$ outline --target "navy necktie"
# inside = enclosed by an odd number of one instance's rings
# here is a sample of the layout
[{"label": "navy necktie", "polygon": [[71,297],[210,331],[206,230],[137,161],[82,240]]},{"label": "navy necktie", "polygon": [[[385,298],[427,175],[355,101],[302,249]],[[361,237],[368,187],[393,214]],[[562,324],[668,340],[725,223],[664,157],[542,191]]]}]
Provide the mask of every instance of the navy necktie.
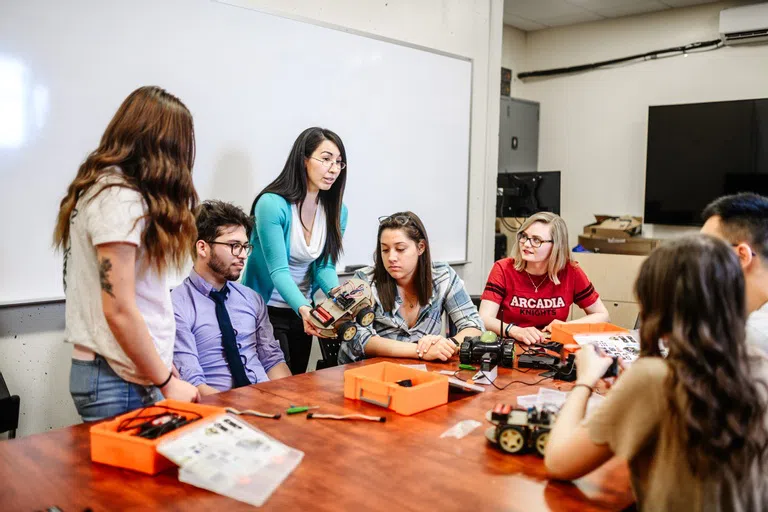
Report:
[{"label": "navy necktie", "polygon": [[250,382],[246,375],[237,345],[235,332],[229,315],[225,306],[225,302],[230,289],[225,285],[221,291],[211,290],[210,296],[216,304],[216,315],[222,335],[222,344],[227,362],[233,377],[235,388],[250,385]]}]

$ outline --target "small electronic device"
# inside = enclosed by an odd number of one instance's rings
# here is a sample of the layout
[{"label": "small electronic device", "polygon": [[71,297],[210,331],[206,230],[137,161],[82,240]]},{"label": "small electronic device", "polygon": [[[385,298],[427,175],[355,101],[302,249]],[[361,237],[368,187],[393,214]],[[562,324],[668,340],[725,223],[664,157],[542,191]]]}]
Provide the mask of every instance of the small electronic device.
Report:
[{"label": "small electronic device", "polygon": [[[565,362],[558,364],[551,368],[552,371],[541,375],[544,376],[551,377],[556,380],[560,380],[568,382],[572,382],[576,380],[577,376],[577,368],[575,362],[575,354],[570,354]],[[619,366],[617,357],[612,357],[612,362],[602,378],[616,377],[618,374],[618,368]]]},{"label": "small electronic device", "polygon": [[357,325],[366,327],[372,324],[375,318],[371,289],[368,283],[363,280],[352,278],[329,293],[328,297],[310,311],[310,321],[326,338],[337,338],[341,341],[350,341],[357,335]]},{"label": "small electronic device", "polygon": [[167,433],[177,429],[196,420],[194,419],[189,420],[180,414],[169,412],[137,426],[138,430],[134,435],[147,439],[155,439]]},{"label": "small electronic device", "polygon": [[514,351],[515,343],[513,339],[508,339],[500,338],[494,333],[490,331],[486,331],[480,336],[470,337],[466,337],[460,347],[460,363],[468,365],[475,364],[480,364],[483,371],[489,371],[493,366],[500,365],[507,368],[512,368],[514,363]]},{"label": "small electronic device", "polygon": [[559,359],[555,356],[546,354],[523,354],[518,357],[518,368],[523,368],[544,369],[551,370],[559,363]]}]

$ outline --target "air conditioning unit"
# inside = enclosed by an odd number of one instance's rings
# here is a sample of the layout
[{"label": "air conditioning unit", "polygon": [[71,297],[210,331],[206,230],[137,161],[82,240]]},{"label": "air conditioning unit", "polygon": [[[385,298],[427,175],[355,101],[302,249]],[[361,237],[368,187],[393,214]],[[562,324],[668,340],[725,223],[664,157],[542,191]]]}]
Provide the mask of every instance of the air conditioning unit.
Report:
[{"label": "air conditioning unit", "polygon": [[720,35],[722,40],[725,45],[749,44],[759,43],[768,41],[768,3],[761,3],[759,4],[749,5],[722,10],[720,13]]}]

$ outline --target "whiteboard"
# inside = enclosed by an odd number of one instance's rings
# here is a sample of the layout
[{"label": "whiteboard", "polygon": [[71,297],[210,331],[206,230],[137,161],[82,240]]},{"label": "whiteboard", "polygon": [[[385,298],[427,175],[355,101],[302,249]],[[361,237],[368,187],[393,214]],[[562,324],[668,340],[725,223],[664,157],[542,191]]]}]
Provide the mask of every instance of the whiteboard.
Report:
[{"label": "whiteboard", "polygon": [[0,3],[0,235],[0,305],[62,298],[62,254],[52,251],[52,232],[60,201],[83,159],[97,146],[102,133],[120,103],[132,90],[143,85],[159,85],[181,98],[194,115],[197,148],[193,179],[201,199],[225,199],[248,210],[257,192],[279,174],[296,137],[304,128],[322,125],[341,135],[348,154],[348,178],[344,200],[350,211],[340,266],[371,263],[379,216],[410,208],[422,217],[427,228],[435,260],[464,261],[466,256],[472,64],[469,60],[208,0],[5,0]]}]

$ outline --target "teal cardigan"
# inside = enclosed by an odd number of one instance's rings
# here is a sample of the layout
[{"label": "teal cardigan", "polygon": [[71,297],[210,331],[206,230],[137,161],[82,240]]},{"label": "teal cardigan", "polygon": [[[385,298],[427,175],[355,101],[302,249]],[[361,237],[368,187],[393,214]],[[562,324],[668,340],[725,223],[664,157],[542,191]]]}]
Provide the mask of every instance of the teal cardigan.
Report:
[{"label": "teal cardigan", "polygon": [[[289,269],[291,221],[292,217],[291,206],[283,197],[272,193],[265,193],[254,206],[255,226],[250,239],[254,249],[248,259],[242,279],[242,283],[253,289],[262,296],[265,302],[269,301],[275,287],[283,298],[297,314],[300,307],[306,305],[311,306],[291,277]],[[319,287],[327,294],[333,288],[339,285],[335,265],[329,260],[323,263],[316,260],[310,266],[311,297]],[[347,208],[343,204],[340,221],[342,237],[345,231],[347,220]]]}]

